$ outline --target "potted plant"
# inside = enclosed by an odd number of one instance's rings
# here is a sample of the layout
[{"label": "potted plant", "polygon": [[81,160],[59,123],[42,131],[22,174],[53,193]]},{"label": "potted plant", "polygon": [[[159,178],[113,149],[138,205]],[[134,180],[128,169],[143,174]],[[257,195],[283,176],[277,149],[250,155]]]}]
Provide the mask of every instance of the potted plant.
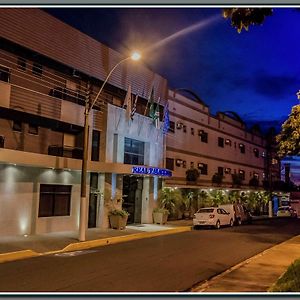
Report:
[{"label": "potted plant", "polygon": [[163,188],[160,194],[159,201],[159,206],[153,210],[153,218],[154,220],[154,215],[155,213],[155,218],[154,223],[164,224],[167,220],[164,223],[160,222],[156,222],[157,220],[161,220],[162,216],[158,217],[161,219],[156,219],[157,214],[163,214],[164,216],[164,220],[167,218],[170,213],[174,213],[176,210],[176,205],[178,205],[182,199],[181,194],[179,190],[172,188],[166,187],[164,188]]},{"label": "potted plant", "polygon": [[216,173],[212,176],[212,183],[218,185],[216,186],[221,186],[222,182],[223,182],[224,176],[222,174]]},{"label": "potted plant", "polygon": [[153,220],[154,224],[158,224],[162,225],[166,223],[168,218],[169,212],[167,209],[156,207],[153,211]]},{"label": "potted plant", "polygon": [[190,191],[190,192],[187,193],[183,198],[184,210],[183,215],[185,219],[189,219],[190,217],[190,210],[192,201],[194,194],[194,193]]},{"label": "potted plant", "polygon": [[192,166],[191,168],[186,171],[186,179],[187,183],[196,183],[200,174],[198,170]]},{"label": "potted plant", "polygon": [[111,209],[109,213],[109,219],[111,228],[120,230],[121,229],[125,229],[126,227],[127,221],[129,214],[128,212],[122,209]]}]

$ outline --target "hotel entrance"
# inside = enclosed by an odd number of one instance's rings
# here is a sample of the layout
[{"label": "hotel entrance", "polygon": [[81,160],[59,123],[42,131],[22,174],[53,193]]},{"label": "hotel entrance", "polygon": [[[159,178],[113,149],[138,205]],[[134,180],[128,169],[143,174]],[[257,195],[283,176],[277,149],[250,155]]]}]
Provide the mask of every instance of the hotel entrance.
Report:
[{"label": "hotel entrance", "polygon": [[143,179],[143,177],[134,176],[130,175],[132,176],[123,176],[123,197],[124,201],[122,206],[124,210],[125,210],[131,215],[129,215],[127,223],[130,224],[134,224],[132,223],[141,224],[142,202]]}]

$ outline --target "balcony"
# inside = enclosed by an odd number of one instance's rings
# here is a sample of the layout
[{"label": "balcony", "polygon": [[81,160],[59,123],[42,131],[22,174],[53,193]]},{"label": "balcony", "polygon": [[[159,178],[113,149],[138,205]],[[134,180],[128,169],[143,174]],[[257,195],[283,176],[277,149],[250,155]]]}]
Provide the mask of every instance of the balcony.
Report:
[{"label": "balcony", "polygon": [[48,148],[48,155],[64,157],[78,159],[82,159],[83,155],[83,149],[81,148],[75,147],[71,147],[56,145],[50,145]]}]

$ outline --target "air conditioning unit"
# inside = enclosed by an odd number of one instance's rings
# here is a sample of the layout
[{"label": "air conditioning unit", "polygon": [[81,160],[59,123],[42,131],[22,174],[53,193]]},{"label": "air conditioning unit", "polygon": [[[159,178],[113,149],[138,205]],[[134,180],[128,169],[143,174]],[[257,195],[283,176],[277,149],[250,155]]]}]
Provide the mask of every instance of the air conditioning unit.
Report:
[{"label": "air conditioning unit", "polygon": [[184,125],[180,122],[177,122],[176,127],[176,129],[181,129],[183,126]]}]

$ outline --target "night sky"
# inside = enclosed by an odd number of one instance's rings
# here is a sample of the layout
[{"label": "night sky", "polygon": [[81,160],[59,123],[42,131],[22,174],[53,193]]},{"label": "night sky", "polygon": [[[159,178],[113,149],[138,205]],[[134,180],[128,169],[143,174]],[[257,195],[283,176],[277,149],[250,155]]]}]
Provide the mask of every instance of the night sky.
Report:
[{"label": "night sky", "polygon": [[[188,88],[197,93],[200,97],[210,108],[211,114],[220,111],[236,111],[248,125],[258,122],[264,128],[269,125],[276,126],[286,119],[293,105],[298,103],[296,93],[300,88],[300,10],[293,8],[274,8],[273,15],[267,18],[262,26],[251,26],[248,32],[244,31],[240,34],[230,26],[230,21],[223,19],[220,8],[209,9],[199,8],[182,9],[174,8],[142,8],[109,9],[108,8],[73,8],[47,9],[46,11],[121,53],[125,53],[134,48],[148,50],[143,60],[151,69],[168,79],[171,88]],[[155,48],[155,44],[166,37],[198,22],[207,23],[196,30]]]}]

